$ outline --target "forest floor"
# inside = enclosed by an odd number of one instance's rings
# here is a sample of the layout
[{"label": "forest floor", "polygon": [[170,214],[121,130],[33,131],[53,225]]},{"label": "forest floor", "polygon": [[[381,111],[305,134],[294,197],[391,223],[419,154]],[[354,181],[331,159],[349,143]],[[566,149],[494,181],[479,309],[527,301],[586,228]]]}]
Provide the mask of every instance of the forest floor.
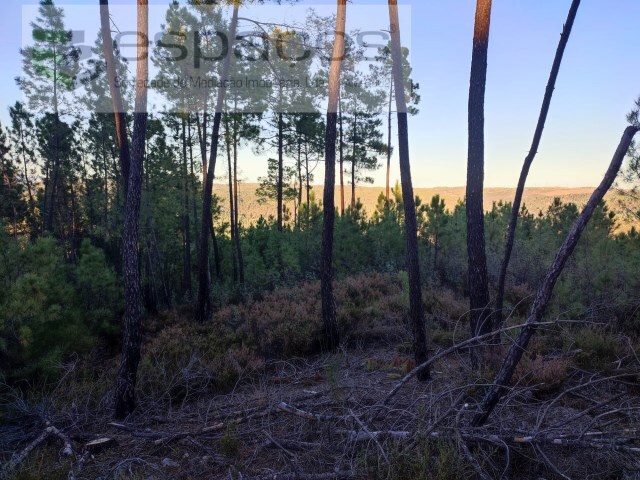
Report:
[{"label": "forest floor", "polygon": [[[236,373],[224,394],[216,393],[213,378],[221,372],[196,367],[205,361],[193,354],[179,361],[172,342],[193,345],[211,325],[191,329],[179,313],[147,323],[137,411],[124,422],[115,422],[110,415],[110,385],[117,357],[105,360],[102,353],[88,363],[70,362],[57,386],[42,393],[3,392],[4,423],[0,424],[0,453],[6,464],[17,461],[8,479],[314,479],[355,478],[365,479],[554,478],[640,478],[640,366],[636,344],[626,337],[561,322],[541,332],[516,373],[513,386],[484,428],[471,428],[468,424],[512,337],[505,335],[502,344],[492,346],[483,368],[474,371],[469,364],[467,351],[450,347],[465,339],[463,318],[444,318],[438,306],[431,308],[433,354],[440,357],[433,364],[431,381],[407,380],[392,398],[389,394],[415,366],[409,354],[409,337],[401,316],[382,310],[376,314],[387,319],[386,332],[352,332],[349,344],[332,354],[312,354],[280,360],[242,359],[241,350],[227,350],[225,359]],[[269,302],[268,298],[254,302],[254,311]]]}]

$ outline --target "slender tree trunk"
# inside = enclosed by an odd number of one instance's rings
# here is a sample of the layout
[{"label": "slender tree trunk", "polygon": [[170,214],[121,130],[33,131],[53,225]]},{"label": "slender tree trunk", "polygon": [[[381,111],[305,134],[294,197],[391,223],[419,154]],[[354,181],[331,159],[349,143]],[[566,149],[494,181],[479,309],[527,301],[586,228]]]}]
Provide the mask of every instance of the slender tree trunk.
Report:
[{"label": "slender tree trunk", "polygon": [[355,210],[356,200],[355,196],[356,184],[356,178],[355,178],[357,159],[357,131],[356,133],[357,125],[357,113],[354,109],[353,135],[353,138],[351,170],[351,205],[352,215],[355,215]]},{"label": "slender tree trunk", "polygon": [[[229,76],[231,56],[229,53],[224,59],[220,81],[221,85],[218,89],[212,132],[212,144],[203,195],[202,219],[199,261],[199,290],[197,312],[197,318],[201,321],[208,320],[212,312],[211,293],[211,278],[209,266],[208,234],[210,233],[214,241],[214,255],[217,250],[211,208],[215,162],[218,153],[220,128],[222,109],[226,92],[226,83]],[[233,51],[237,29],[239,2],[235,0],[234,3],[229,35],[229,52]],[[217,269],[219,264],[216,261]]]},{"label": "slender tree trunk", "polygon": [[336,24],[329,78],[329,93],[325,139],[325,173],[323,197],[323,223],[321,257],[321,299],[324,330],[324,339],[326,346],[330,349],[335,349],[339,343],[339,335],[332,281],[333,277],[332,261],[335,214],[334,200],[335,180],[336,142],[337,119],[340,73],[345,47],[346,0],[338,0]]},{"label": "slender tree trunk", "polygon": [[[486,81],[487,61],[491,8],[491,0],[477,0],[472,55],[468,109],[468,158],[466,200],[467,233],[468,270],[470,305],[470,321],[472,336],[486,334],[491,330],[490,319],[488,281],[485,246],[484,227],[483,195],[484,165],[484,102]],[[477,365],[482,353],[475,347],[472,351],[472,364]]]},{"label": "slender tree trunk", "polygon": [[[243,285],[245,281],[243,255],[241,243],[241,237],[239,227],[239,195],[238,191],[239,187],[238,172],[238,137],[239,133],[236,119],[234,116],[233,155],[234,160],[233,169],[234,201],[235,243],[237,257],[239,277],[240,283]],[[237,103],[234,107],[235,112],[237,109]]]},{"label": "slender tree trunk", "polygon": [[192,194],[192,199],[194,234],[196,242],[196,250],[199,250],[199,240],[198,217],[197,203],[196,201],[197,193],[196,178],[194,170],[193,149],[193,141],[192,132],[191,117],[189,114],[188,119],[188,134],[190,165],[191,184]]},{"label": "slender tree trunk", "polygon": [[183,115],[181,124],[182,136],[183,172],[183,290],[187,298],[191,297],[192,290],[191,273],[191,244],[190,229],[189,206],[189,197],[188,193],[189,189],[188,170],[187,145],[186,128],[186,120]]},{"label": "slender tree trunk", "polygon": [[55,115],[54,130],[54,158],[52,164],[52,170],[50,179],[51,183],[49,190],[49,197],[48,199],[49,203],[46,210],[45,219],[45,230],[52,234],[53,232],[53,227],[55,211],[58,184],[60,167],[59,148],[59,139],[60,123],[58,115]]},{"label": "slender tree trunk", "polygon": [[230,216],[230,226],[232,261],[232,279],[235,284],[238,280],[238,274],[235,241],[235,225],[234,202],[233,175],[231,145],[231,137],[229,129],[228,114],[225,119],[225,132],[226,148],[228,168],[229,177],[228,180],[229,198]]},{"label": "slender tree trunk", "polygon": [[388,120],[388,132],[387,155],[386,178],[386,191],[385,189],[386,200],[388,201],[390,197],[390,179],[391,157],[391,152],[392,120],[392,111],[393,89],[393,80],[391,83],[389,90]]},{"label": "slender tree trunk", "polygon": [[339,175],[340,181],[340,188],[341,210],[341,216],[344,216],[345,210],[345,198],[344,175],[344,154],[343,131],[343,126],[342,103],[341,98],[339,98],[338,110],[339,120],[339,165],[340,171]]},{"label": "slender tree trunk", "polygon": [[[278,111],[278,171],[277,194],[277,226],[279,231],[282,231],[283,227],[283,154],[283,113]],[[280,92],[280,96],[282,96],[282,92]]]},{"label": "slender tree trunk", "polygon": [[298,215],[296,223],[300,228],[300,217],[299,219],[301,209],[302,199],[303,182],[302,169],[302,140],[299,136],[298,141],[297,161],[298,179],[298,192],[297,199]]},{"label": "slender tree trunk", "polygon": [[105,138],[106,131],[105,118],[106,117],[102,116],[100,126],[101,124],[101,148],[102,166],[104,174],[104,198],[103,221],[105,232],[109,232],[109,221],[108,214],[109,210],[108,193],[109,188],[108,175],[108,166],[106,150],[106,136]]},{"label": "slender tree trunk", "polygon": [[136,94],[131,158],[128,187],[126,200],[125,221],[123,237],[123,257],[125,308],[124,320],[125,326],[121,363],[117,376],[115,392],[115,417],[120,419],[129,415],[135,409],[135,394],[136,378],[140,355],[141,331],[141,318],[139,264],[138,251],[138,225],[140,206],[147,117],[147,91],[146,84],[148,80],[148,11],[147,0],[137,0],[138,16],[137,23],[138,35],[146,41],[139,41],[136,80]]},{"label": "slender tree trunk", "polygon": [[310,211],[309,213],[310,205],[310,196],[311,188],[310,181],[309,160],[308,145],[305,148],[305,163],[306,179],[305,177],[306,185],[306,199],[307,213],[307,217],[309,217]]},{"label": "slender tree trunk", "polygon": [[20,124],[19,131],[19,135],[21,147],[21,151],[23,162],[24,168],[25,182],[27,186],[28,192],[29,204],[31,208],[33,208],[34,202],[32,191],[31,182],[29,178],[28,171],[28,163],[26,153],[26,147],[24,138],[24,134],[22,124]]},{"label": "slender tree trunk", "polygon": [[634,136],[640,129],[634,126],[630,126],[625,129],[619,144],[603,179],[592,195],[557,252],[545,277],[539,287],[528,318],[516,341],[510,348],[500,370],[481,403],[478,412],[471,423],[475,426],[480,426],[484,424],[503,395],[522,356],[525,351],[532,336],[535,332],[537,324],[541,321],[552,295],[555,284],[565,265],[575,248],[582,233],[597,207],[615,180],[624,159],[632,142]]},{"label": "slender tree trunk", "polygon": [[514,244],[519,213],[526,181],[530,167],[536,155],[541,139],[560,68],[563,56],[581,0],[573,0],[559,41],[543,101],[532,143],[528,154],[525,159],[520,175],[512,207],[505,246],[504,256],[501,265],[496,296],[496,300],[494,324],[494,329],[499,329],[503,322],[503,307],[506,276]]},{"label": "slender tree trunk", "polygon": [[[409,321],[413,335],[413,343],[414,357],[417,365],[425,362],[428,356],[421,283],[418,249],[417,228],[417,221],[410,166],[407,109],[404,86],[399,18],[396,0],[389,0],[389,11],[391,30],[391,50],[393,62],[393,73],[396,93],[395,97],[398,123],[398,135],[401,181],[405,220],[405,229],[407,257],[407,268],[409,280],[409,298],[410,302]],[[418,374],[418,379],[423,380],[429,379],[429,370],[425,369]]]}]

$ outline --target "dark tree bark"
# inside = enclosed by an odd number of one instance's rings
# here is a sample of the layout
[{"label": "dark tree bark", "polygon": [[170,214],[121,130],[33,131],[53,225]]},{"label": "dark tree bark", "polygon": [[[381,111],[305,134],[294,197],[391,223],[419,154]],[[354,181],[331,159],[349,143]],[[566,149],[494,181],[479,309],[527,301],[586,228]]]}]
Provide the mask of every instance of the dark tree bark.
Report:
[{"label": "dark tree bark", "polygon": [[569,258],[576,246],[582,233],[597,207],[615,180],[624,159],[632,142],[634,136],[640,129],[634,126],[629,126],[625,130],[618,146],[603,179],[592,195],[571,229],[562,245],[557,252],[545,277],[539,287],[529,315],[516,341],[510,348],[498,374],[479,406],[479,411],[472,421],[472,426],[482,426],[487,420],[503,395],[522,356],[532,336],[535,332],[537,324],[541,321],[552,295],[555,284]]},{"label": "dark tree bark", "polygon": [[[209,265],[209,252],[208,235],[211,234],[214,240],[214,253],[217,251],[211,211],[213,182],[215,163],[218,153],[220,128],[222,109],[226,92],[226,85],[230,69],[231,54],[227,54],[224,59],[220,81],[221,85],[218,89],[212,132],[212,143],[203,194],[202,220],[199,259],[199,270],[198,274],[199,286],[197,312],[197,318],[201,321],[207,320],[212,313],[211,292],[211,277]],[[229,36],[229,52],[233,52],[237,28],[239,3],[235,0],[233,10],[233,15],[231,20]],[[219,255],[215,265],[219,270]]]},{"label": "dark tree bark", "polygon": [[352,215],[355,215],[356,197],[355,199],[356,191],[356,180],[355,176],[356,168],[357,148],[356,144],[357,140],[356,132],[357,126],[357,112],[354,112],[353,131],[353,144],[351,168],[351,205]]},{"label": "dark tree bark", "polygon": [[342,104],[341,99],[339,99],[339,109],[338,113],[339,117],[339,154],[340,182],[341,216],[344,216],[345,210],[345,199],[344,176],[344,154],[343,131],[343,127]]},{"label": "dark tree bark", "polygon": [[[244,265],[242,248],[241,243],[241,238],[239,228],[239,216],[238,171],[238,131],[237,120],[234,116],[233,156],[234,160],[233,169],[234,201],[235,243],[235,245],[237,256],[239,279],[241,285],[243,285],[245,281],[244,272]],[[234,111],[237,111],[237,105],[234,106]]]},{"label": "dark tree bark", "polygon": [[322,313],[324,329],[324,340],[327,348],[333,350],[339,345],[339,335],[332,281],[333,277],[332,263],[335,215],[335,202],[334,198],[335,182],[336,142],[337,118],[340,72],[344,55],[345,45],[346,0],[338,0],[336,24],[329,78],[329,93],[325,139],[325,173],[323,195],[323,222],[321,256],[321,293]]},{"label": "dark tree bark", "polygon": [[181,126],[182,132],[183,175],[183,285],[184,293],[187,298],[191,297],[192,290],[191,271],[191,240],[190,231],[189,198],[188,160],[187,153],[186,120],[183,115]]},{"label": "dark tree bark", "polygon": [[[278,116],[278,170],[277,193],[277,227],[280,232],[283,228],[283,167],[284,169],[283,160],[283,137],[284,133],[283,130],[284,126],[283,117],[283,113],[279,111]],[[282,92],[280,92],[280,96],[282,96]]]},{"label": "dark tree bark", "polygon": [[[404,86],[399,18],[397,0],[389,0],[389,10],[391,37],[391,50],[393,62],[393,79],[395,86],[395,96],[398,125],[398,140],[402,193],[404,206],[407,266],[409,285],[409,321],[413,335],[413,344],[414,356],[417,366],[427,361],[427,345],[424,318],[424,309],[422,300],[421,281],[419,264],[417,230],[417,223],[415,203],[413,192],[410,164],[408,130],[408,116]],[[420,380],[427,380],[430,376],[429,369],[424,369],[416,376]]]},{"label": "dark tree bark", "polygon": [[108,0],[100,0],[100,6],[101,28],[103,39],[103,49],[107,71],[106,73],[110,91],[115,119],[116,132],[119,148],[119,163],[123,181],[124,196],[127,197],[127,193],[130,163],[130,152],[126,120],[123,101],[119,83],[117,80],[117,75],[110,24]]},{"label": "dark tree bark", "polygon": [[126,204],[123,238],[123,261],[125,308],[124,320],[125,326],[121,363],[118,371],[115,390],[115,418],[124,418],[135,409],[135,391],[137,370],[140,357],[141,329],[141,317],[138,245],[138,225],[142,186],[143,163],[145,151],[145,141],[147,118],[147,91],[146,84],[148,80],[148,11],[147,0],[137,0],[138,12],[137,27],[139,36],[136,81],[136,92],[132,149]]},{"label": "dark tree bark", "polygon": [[193,223],[194,227],[194,237],[196,241],[196,250],[199,250],[199,242],[198,215],[197,205],[196,198],[197,190],[196,183],[196,179],[194,171],[193,148],[193,140],[191,124],[191,118],[190,114],[187,118],[189,151],[190,162],[190,166],[192,198],[193,217],[194,219]]},{"label": "dark tree bark", "polygon": [[[485,246],[484,227],[483,194],[484,166],[484,107],[491,8],[492,0],[477,0],[476,8],[468,106],[468,157],[466,199],[468,270],[470,305],[470,321],[472,336],[488,333],[491,329],[490,320],[488,281]],[[479,349],[472,349],[472,362],[477,365]]]},{"label": "dark tree bark", "polygon": [[503,324],[503,307],[506,276],[515,239],[516,229],[526,180],[532,163],[537,153],[544,128],[556,82],[565,50],[581,0],[573,0],[560,39],[556,52],[533,139],[529,152],[524,161],[513,202],[505,246],[504,256],[500,268],[496,298],[494,323],[493,328],[497,329]]},{"label": "dark tree bark", "polygon": [[228,183],[229,197],[230,219],[230,233],[232,245],[231,252],[232,250],[232,279],[235,284],[238,280],[238,274],[236,253],[235,240],[236,233],[235,228],[234,197],[232,161],[232,153],[230,128],[227,115],[225,119],[225,138],[228,169],[229,174]]}]

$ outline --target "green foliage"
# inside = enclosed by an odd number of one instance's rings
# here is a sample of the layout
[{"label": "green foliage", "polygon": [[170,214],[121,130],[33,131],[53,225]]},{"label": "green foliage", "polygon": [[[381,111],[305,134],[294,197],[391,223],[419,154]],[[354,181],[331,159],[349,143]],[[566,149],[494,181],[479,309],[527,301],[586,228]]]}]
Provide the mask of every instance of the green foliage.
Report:
[{"label": "green foliage", "polygon": [[57,365],[73,353],[83,353],[90,349],[97,335],[117,333],[117,325],[113,325],[119,303],[119,288],[114,274],[105,264],[103,253],[88,242],[83,243],[79,265],[71,265],[65,262],[61,248],[52,238],[42,238],[32,243],[18,243],[3,236],[3,260],[0,264],[0,275],[4,280],[0,303],[0,370],[10,380],[53,374]]}]

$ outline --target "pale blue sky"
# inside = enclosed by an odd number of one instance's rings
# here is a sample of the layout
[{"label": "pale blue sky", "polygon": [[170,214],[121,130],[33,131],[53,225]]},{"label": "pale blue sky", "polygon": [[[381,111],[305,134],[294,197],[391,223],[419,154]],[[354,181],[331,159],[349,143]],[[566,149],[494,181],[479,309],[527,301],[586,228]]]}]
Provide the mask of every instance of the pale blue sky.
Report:
[{"label": "pale blue sky", "polygon": [[[529,186],[585,186],[597,184],[609,161],[625,125],[625,116],[640,93],[640,51],[637,31],[640,23],[640,0],[583,0],[574,27],[565,55],[541,146],[529,178]],[[412,168],[415,186],[455,186],[464,184],[466,175],[467,101],[475,0],[426,0],[400,3],[411,7],[411,29],[402,40],[411,48],[414,80],[420,83],[422,99],[419,116],[409,119]],[[485,186],[514,186],[524,157],[528,150],[550,68],[570,0],[493,0],[486,101]],[[7,125],[7,107],[21,97],[13,78],[21,73],[19,50],[21,45],[22,5],[37,3],[20,0],[4,0],[0,9],[3,40],[0,44],[0,63],[3,72],[0,83],[0,120]],[[350,26],[379,24],[382,29],[389,21],[377,9],[371,9],[371,19],[359,9],[357,15],[348,18]],[[250,182],[266,172],[264,160],[247,157],[243,159],[244,178]],[[98,0],[67,0],[58,4],[95,5]],[[309,5],[333,5],[333,1],[303,1]],[[383,170],[375,175],[376,185],[383,185]],[[383,1],[367,1],[357,5],[385,5]],[[111,0],[111,4],[132,4],[133,0]],[[399,178],[396,168],[392,178]],[[168,4],[167,0],[151,4]]]}]

